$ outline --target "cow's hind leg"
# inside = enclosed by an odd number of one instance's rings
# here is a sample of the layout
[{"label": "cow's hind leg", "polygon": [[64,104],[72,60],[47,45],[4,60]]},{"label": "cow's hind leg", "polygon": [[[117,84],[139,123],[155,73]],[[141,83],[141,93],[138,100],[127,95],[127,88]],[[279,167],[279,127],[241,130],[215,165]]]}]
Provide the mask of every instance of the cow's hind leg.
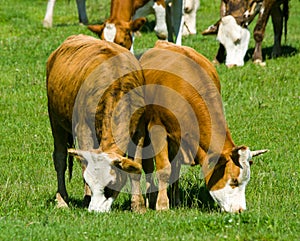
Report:
[{"label": "cow's hind leg", "polygon": [[168,149],[167,136],[166,131],[163,125],[162,126],[158,120],[158,124],[150,123],[148,128],[150,135],[151,141],[155,156],[156,166],[156,176],[158,180],[158,193],[156,205],[156,210],[169,210],[169,201],[167,193],[167,190],[171,173],[171,165],[169,161],[168,154]]},{"label": "cow's hind leg", "polygon": [[279,4],[275,4],[271,11],[271,15],[272,19],[274,34],[274,44],[272,52],[272,57],[277,57],[281,55],[282,54],[281,43],[282,34],[283,26],[283,14]]}]

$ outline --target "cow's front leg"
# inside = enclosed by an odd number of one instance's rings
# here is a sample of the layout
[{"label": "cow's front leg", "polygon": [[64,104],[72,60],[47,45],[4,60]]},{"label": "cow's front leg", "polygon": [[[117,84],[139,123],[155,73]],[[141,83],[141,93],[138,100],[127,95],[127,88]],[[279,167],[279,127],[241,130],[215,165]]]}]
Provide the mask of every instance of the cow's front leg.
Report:
[{"label": "cow's front leg", "polygon": [[254,38],[256,43],[255,44],[255,48],[253,56],[253,62],[263,66],[266,64],[264,62],[263,64],[262,49],[262,43],[264,36],[266,25],[270,14],[270,10],[269,8],[265,8],[265,4],[263,3],[262,9],[260,12],[257,23],[254,29]]},{"label": "cow's front leg", "polygon": [[167,193],[167,190],[171,173],[171,165],[168,158],[168,147],[166,143],[160,152],[160,153],[156,155],[156,173],[158,181],[158,193],[156,205],[156,210],[168,210],[169,208],[169,201]]}]

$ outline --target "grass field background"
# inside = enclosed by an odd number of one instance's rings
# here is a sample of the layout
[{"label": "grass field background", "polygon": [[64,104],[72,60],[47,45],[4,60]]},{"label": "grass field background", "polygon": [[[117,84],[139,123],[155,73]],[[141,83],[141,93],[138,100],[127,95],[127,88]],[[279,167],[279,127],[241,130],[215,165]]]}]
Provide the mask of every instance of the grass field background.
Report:
[{"label": "grass field background", "polygon": [[[255,66],[250,60],[255,42],[251,39],[245,67],[228,69],[223,64],[217,67],[222,86],[222,95],[228,124],[236,144],[245,144],[254,149],[266,148],[271,151],[263,156],[255,158],[250,182],[246,190],[248,211],[238,215],[222,213],[212,207],[208,209],[201,206],[197,198],[202,192],[204,183],[200,179],[200,168],[187,168],[182,178],[181,187],[183,191],[183,207],[165,212],[149,211],[142,215],[128,211],[130,195],[122,193],[114,205],[113,211],[107,214],[90,213],[81,207],[83,192],[80,165],[75,162],[72,181],[66,184],[71,200],[70,209],[59,209],[55,208],[56,177],[52,157],[53,144],[47,111],[47,104],[45,84],[45,64],[48,57],[68,36],[81,33],[92,35],[85,27],[79,26],[75,1],[58,0],[55,9],[53,29],[43,29],[42,22],[46,8],[46,1],[38,0],[0,0],[0,138],[0,158],[1,162],[0,183],[0,240],[245,240],[300,240],[300,180],[299,176],[300,164],[300,30],[300,1],[294,0],[290,1],[290,18],[288,24],[288,37],[284,47],[284,56],[276,59],[269,58],[273,40],[273,33],[271,20],[268,25],[263,45],[267,67]],[[197,19],[197,28],[199,33],[218,19],[219,0],[202,0]],[[192,47],[210,59],[216,54],[218,43],[213,36],[204,37],[199,34],[182,39],[184,44]],[[87,0],[87,12],[91,23],[103,22],[109,15],[110,3],[106,0]],[[151,15],[148,23],[135,43],[136,52],[141,52],[153,46],[156,40],[155,34],[150,30],[154,19]]]}]

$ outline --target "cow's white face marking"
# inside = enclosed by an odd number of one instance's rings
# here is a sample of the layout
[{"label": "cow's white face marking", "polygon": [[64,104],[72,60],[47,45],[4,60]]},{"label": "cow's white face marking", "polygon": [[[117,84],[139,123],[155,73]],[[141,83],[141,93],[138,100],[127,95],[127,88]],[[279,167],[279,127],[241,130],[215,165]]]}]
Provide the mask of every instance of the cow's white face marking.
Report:
[{"label": "cow's white face marking", "polygon": [[116,176],[112,170],[111,163],[113,160],[105,153],[97,154],[90,152],[85,152],[84,157],[88,163],[83,175],[85,180],[89,186],[92,192],[91,202],[90,202],[88,210],[91,211],[102,212],[106,212],[110,211],[113,200],[112,198],[106,198],[104,194],[104,189],[108,184],[116,182]]},{"label": "cow's white face marking", "polygon": [[155,2],[153,6],[153,9],[155,13],[156,19],[156,24],[154,30],[157,36],[162,39],[167,39],[168,34],[166,22],[166,12],[165,8],[161,5],[159,5]]},{"label": "cow's white face marking", "polygon": [[228,180],[224,188],[218,190],[210,191],[210,194],[214,200],[218,203],[222,211],[230,212],[232,213],[241,211],[246,210],[246,201],[245,192],[246,186],[250,179],[250,160],[252,157],[249,148],[242,150],[242,149],[238,151],[239,156],[239,162],[242,167],[240,170],[240,174],[233,186],[232,180]]},{"label": "cow's white face marking", "polygon": [[223,44],[226,50],[226,60],[225,64],[229,67],[234,66],[244,66],[244,57],[247,51],[250,38],[250,33],[247,28],[243,28],[237,24],[233,16],[229,15],[224,17],[223,16],[221,23],[219,27],[217,38],[218,41]]},{"label": "cow's white face marking", "polygon": [[106,23],[105,27],[103,31],[104,37],[105,40],[110,42],[114,42],[114,40],[116,36],[116,27],[114,23]]}]

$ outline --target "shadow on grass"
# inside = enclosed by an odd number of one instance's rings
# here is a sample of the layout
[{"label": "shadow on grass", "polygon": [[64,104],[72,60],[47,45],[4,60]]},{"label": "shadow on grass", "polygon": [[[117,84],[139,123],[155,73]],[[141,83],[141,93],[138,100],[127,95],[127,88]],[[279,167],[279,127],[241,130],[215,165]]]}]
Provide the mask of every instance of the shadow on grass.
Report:
[{"label": "shadow on grass", "polygon": [[[295,48],[291,46],[285,45],[283,46],[282,47],[282,53],[280,57],[290,57],[296,55],[299,51]],[[269,47],[267,47],[262,49],[262,52],[263,60],[269,59],[273,58],[272,53],[273,46]],[[252,61],[252,56],[254,52],[254,48],[249,48],[247,52],[245,58],[245,62]]]}]

